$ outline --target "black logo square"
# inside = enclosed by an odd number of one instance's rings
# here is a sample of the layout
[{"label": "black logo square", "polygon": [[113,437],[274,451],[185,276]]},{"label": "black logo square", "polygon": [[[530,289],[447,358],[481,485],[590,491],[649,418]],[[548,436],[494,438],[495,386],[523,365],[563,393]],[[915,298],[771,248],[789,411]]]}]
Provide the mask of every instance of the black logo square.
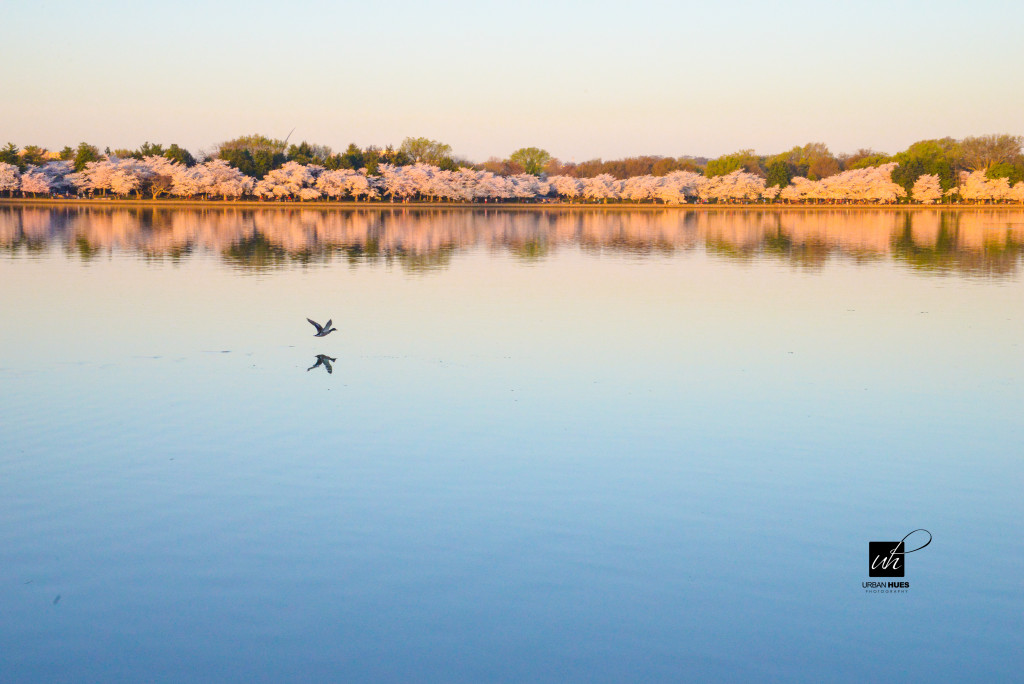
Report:
[{"label": "black logo square", "polygon": [[869,577],[904,577],[905,568],[904,563],[904,547],[902,541],[883,541],[879,542],[869,542]]}]

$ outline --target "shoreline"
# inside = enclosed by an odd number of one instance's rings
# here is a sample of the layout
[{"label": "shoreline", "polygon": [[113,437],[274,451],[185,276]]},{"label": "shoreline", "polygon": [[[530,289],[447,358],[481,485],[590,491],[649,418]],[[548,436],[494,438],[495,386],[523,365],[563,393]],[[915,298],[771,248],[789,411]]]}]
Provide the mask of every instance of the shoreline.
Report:
[{"label": "shoreline", "polygon": [[78,198],[70,199],[46,198],[0,198],[0,206],[79,207],[108,208],[218,208],[294,210],[399,210],[422,209],[484,210],[493,209],[529,211],[548,210],[654,211],[665,210],[712,211],[805,211],[866,210],[908,211],[931,210],[981,211],[985,210],[1024,211],[1024,204],[973,204],[959,203],[937,204],[878,204],[868,203],[822,204],[739,203],[733,204],[637,204],[620,202],[604,204],[553,202],[523,203],[415,202],[300,201],[217,200]]}]

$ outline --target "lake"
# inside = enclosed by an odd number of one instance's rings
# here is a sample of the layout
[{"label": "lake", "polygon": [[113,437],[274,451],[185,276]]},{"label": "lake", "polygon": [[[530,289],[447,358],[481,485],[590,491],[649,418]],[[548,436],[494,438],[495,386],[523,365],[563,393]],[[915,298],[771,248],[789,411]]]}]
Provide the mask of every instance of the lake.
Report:
[{"label": "lake", "polygon": [[[706,681],[1008,681],[1020,677],[1024,600],[1024,461],[1024,210],[622,210],[100,208],[0,206],[0,681],[332,681],[541,682]],[[870,577],[869,542],[897,542],[916,529],[903,546],[903,577]],[[319,339],[306,317],[339,329]]]}]

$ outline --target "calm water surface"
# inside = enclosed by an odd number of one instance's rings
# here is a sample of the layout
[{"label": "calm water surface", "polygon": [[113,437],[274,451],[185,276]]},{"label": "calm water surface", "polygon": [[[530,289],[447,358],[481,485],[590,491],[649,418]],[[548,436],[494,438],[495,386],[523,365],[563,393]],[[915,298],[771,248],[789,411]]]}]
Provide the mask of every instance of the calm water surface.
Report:
[{"label": "calm water surface", "polygon": [[[860,681],[882,677],[908,681],[1019,679],[1024,628],[1024,464],[1024,214],[1020,211],[623,212],[515,211],[84,210],[0,207],[0,681]],[[917,527],[929,530],[935,541],[906,557],[905,594],[868,594],[868,541],[898,540]],[[305,317],[334,321],[340,332],[318,339]],[[319,353],[336,360],[314,368]]]}]

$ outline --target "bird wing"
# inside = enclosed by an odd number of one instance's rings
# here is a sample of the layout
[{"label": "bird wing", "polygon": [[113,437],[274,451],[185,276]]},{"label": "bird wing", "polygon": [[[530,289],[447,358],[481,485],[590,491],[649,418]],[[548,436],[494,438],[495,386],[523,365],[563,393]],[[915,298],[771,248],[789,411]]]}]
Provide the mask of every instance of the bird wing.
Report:
[{"label": "bird wing", "polygon": [[323,327],[311,319],[307,317],[307,321],[313,325],[316,329],[318,333],[322,331]]},{"label": "bird wing", "polygon": [[332,324],[332,320],[330,318],[325,325],[324,328],[325,329],[329,330],[330,329]]}]

